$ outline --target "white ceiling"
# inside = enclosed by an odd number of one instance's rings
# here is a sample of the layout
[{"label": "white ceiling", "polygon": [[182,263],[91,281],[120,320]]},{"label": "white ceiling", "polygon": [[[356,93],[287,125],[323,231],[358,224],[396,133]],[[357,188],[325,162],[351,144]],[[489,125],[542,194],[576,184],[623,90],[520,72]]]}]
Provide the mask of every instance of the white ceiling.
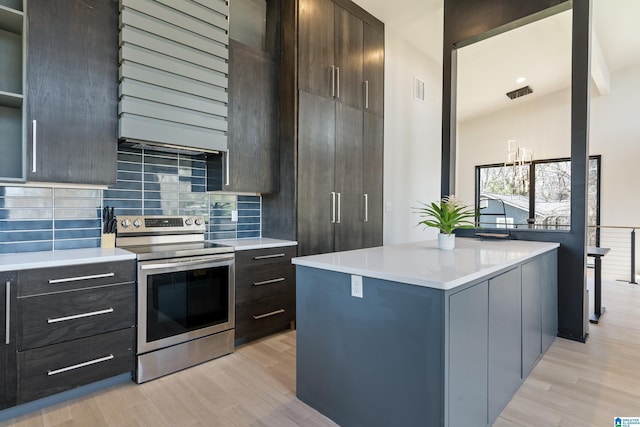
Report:
[{"label": "white ceiling", "polygon": [[[521,102],[568,87],[570,68],[570,36],[571,20],[569,11],[558,16],[543,20],[461,49],[459,56],[463,63],[459,67],[458,94],[465,94],[458,99],[458,119],[467,119]],[[439,65],[442,61],[443,0],[353,0],[359,5],[384,22],[387,28],[405,39]],[[609,73],[640,63],[640,32],[637,28],[637,21],[640,16],[640,0],[593,0],[593,29],[602,51],[605,68]],[[534,93],[522,99],[511,101],[506,97],[505,93],[528,84],[533,88]],[[527,77],[526,81],[520,85],[514,81],[518,77]]]}]

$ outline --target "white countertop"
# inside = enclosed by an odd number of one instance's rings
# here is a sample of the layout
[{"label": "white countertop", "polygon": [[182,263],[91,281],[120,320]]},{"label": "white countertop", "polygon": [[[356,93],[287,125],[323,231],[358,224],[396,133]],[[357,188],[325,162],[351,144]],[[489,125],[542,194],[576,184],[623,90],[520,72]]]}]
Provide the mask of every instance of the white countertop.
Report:
[{"label": "white countertop", "polygon": [[510,240],[484,240],[456,237],[456,249],[451,251],[438,249],[437,240],[379,247],[294,258],[292,262],[298,265],[410,284],[444,290],[448,290],[488,275],[559,247],[559,243]]},{"label": "white countertop", "polygon": [[214,243],[222,244],[234,247],[236,251],[246,250],[261,249],[280,247],[293,246],[297,245],[297,241],[284,240],[268,238],[239,238],[237,239],[221,239],[211,241]]},{"label": "white countertop", "polygon": [[81,249],[76,249],[52,251],[32,252],[4,254],[0,254],[0,271],[9,271],[62,266],[114,261],[131,260],[136,258],[135,254],[119,248],[108,249],[98,248],[85,248]]}]

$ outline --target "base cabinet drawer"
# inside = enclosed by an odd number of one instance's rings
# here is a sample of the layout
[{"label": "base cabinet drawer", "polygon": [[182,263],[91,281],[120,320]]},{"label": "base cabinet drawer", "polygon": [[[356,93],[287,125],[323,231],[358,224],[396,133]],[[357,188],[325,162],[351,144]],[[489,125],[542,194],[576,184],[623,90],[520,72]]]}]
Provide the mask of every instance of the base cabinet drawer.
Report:
[{"label": "base cabinet drawer", "polygon": [[295,292],[295,270],[289,259],[289,262],[285,264],[280,263],[271,265],[266,268],[262,267],[258,269],[238,269],[235,282],[236,292],[236,303],[238,304],[258,300],[265,297],[283,293]]},{"label": "base cabinet drawer", "polygon": [[122,330],[66,342],[28,351],[18,352],[18,403],[21,404],[124,373],[134,371],[134,349],[135,327]]},{"label": "base cabinet drawer", "polygon": [[287,293],[268,297],[250,303],[240,304],[236,306],[236,326],[235,335],[237,343],[241,343],[255,339],[289,328],[292,321],[295,321],[295,293]]},{"label": "base cabinet drawer", "polygon": [[136,290],[133,282],[129,284],[110,286],[37,296],[18,299],[20,318],[19,339],[18,350],[25,350],[131,327],[135,325],[135,312]]}]

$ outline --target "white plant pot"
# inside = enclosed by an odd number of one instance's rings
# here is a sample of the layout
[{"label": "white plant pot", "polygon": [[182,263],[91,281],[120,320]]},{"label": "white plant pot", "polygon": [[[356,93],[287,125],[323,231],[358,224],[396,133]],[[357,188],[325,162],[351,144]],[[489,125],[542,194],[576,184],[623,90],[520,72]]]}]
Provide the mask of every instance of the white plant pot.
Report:
[{"label": "white plant pot", "polygon": [[439,249],[444,250],[453,250],[455,247],[455,234],[451,234],[439,233],[438,238],[438,245]]}]

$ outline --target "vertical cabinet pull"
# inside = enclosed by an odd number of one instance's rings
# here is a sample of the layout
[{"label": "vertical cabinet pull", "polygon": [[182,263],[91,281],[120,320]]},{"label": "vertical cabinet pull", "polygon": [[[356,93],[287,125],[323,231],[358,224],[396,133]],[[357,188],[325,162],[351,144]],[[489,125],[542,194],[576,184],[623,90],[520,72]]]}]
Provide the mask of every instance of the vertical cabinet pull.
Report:
[{"label": "vertical cabinet pull", "polygon": [[36,161],[37,157],[37,120],[32,120],[32,173],[36,173],[37,169],[37,165]]},{"label": "vertical cabinet pull", "polygon": [[5,344],[10,344],[10,319],[11,321],[10,315],[11,303],[10,294],[11,296],[10,288],[11,284],[10,281],[6,281],[6,294],[5,307],[6,311],[5,316]]},{"label": "vertical cabinet pull", "polygon": [[226,151],[225,158],[226,162],[225,169],[225,186],[229,186],[230,184],[230,163],[229,154],[230,152],[228,148]]},{"label": "vertical cabinet pull", "polygon": [[364,222],[368,222],[368,194],[365,193],[364,196]]},{"label": "vertical cabinet pull", "polygon": [[336,91],[335,72],[335,68],[336,68],[333,64],[331,67],[331,97],[335,97]]},{"label": "vertical cabinet pull", "polygon": [[367,80],[368,81],[364,81],[364,92],[365,96],[364,103],[364,108],[367,109],[369,108],[369,81]]},{"label": "vertical cabinet pull", "polygon": [[336,98],[340,98],[340,69],[339,67],[335,67],[336,75],[335,82],[336,80],[336,91],[335,89],[336,94]]},{"label": "vertical cabinet pull", "polygon": [[336,194],[335,192],[331,192],[331,223],[336,223]]},{"label": "vertical cabinet pull", "polygon": [[337,219],[336,223],[341,223],[341,193],[338,192],[337,195]]}]

